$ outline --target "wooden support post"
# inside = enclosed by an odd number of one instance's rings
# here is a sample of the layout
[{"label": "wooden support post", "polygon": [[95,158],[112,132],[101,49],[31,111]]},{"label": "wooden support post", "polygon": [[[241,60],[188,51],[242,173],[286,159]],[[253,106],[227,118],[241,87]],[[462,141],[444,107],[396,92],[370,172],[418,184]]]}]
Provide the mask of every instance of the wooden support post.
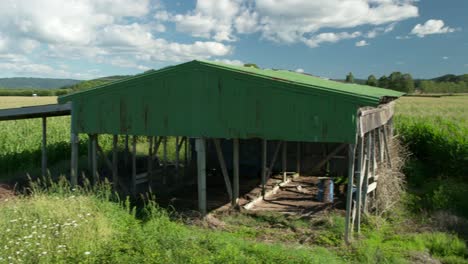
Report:
[{"label": "wooden support post", "polygon": [[339,152],[344,149],[347,145],[348,144],[341,144],[337,147],[331,152],[312,169],[312,171],[316,171],[320,169],[322,167],[331,159]]},{"label": "wooden support post", "polygon": [[45,177],[47,173],[47,121],[46,117],[42,117],[42,163],[41,161],[42,176]]},{"label": "wooden support post", "polygon": [[118,187],[118,145],[118,135],[113,135],[113,144],[112,167],[112,171],[113,183],[114,189],[117,189]]},{"label": "wooden support post", "polygon": [[91,139],[92,135],[90,134],[88,134],[87,151],[88,149],[87,160],[88,172],[90,176],[92,173],[92,141]]},{"label": "wooden support post", "polygon": [[149,145],[147,163],[147,176],[149,184],[150,188],[151,187],[152,181],[152,177],[153,153],[153,141],[154,137],[152,136],[148,136],[148,143]]},{"label": "wooden support post", "polygon": [[185,137],[184,148],[184,170],[187,171],[188,163],[189,163],[188,160],[188,154],[189,156],[188,150],[189,152],[188,147],[189,141],[188,137]]},{"label": "wooden support post", "polygon": [[180,153],[179,138],[180,137],[176,136],[176,143],[175,141],[176,149],[175,166],[175,176],[177,182],[179,179],[179,163]]},{"label": "wooden support post", "polygon": [[167,138],[165,135],[162,140],[163,144],[163,184],[166,185],[167,183],[167,149]]},{"label": "wooden support post", "polygon": [[357,180],[356,185],[357,183],[356,198],[356,206],[355,211],[356,209],[355,223],[354,228],[356,232],[360,233],[360,218],[361,214],[362,190],[362,184],[364,176],[362,169],[363,171],[364,145],[364,137],[359,137],[358,140],[358,153],[357,168],[355,172],[356,178]]},{"label": "wooden support post", "polygon": [[273,170],[273,168],[276,162],[279,151],[283,142],[279,140],[276,146],[275,151],[269,166],[267,176],[267,180],[269,179]]},{"label": "wooden support post", "polygon": [[77,175],[78,177],[78,145],[79,141],[78,136],[77,134],[72,132],[71,135],[71,163],[70,180],[72,187],[76,186],[78,182]]},{"label": "wooden support post", "polygon": [[220,144],[219,139],[213,139],[215,148],[223,177],[229,198],[232,202],[233,196],[232,192],[233,188],[232,188],[224,157]]},{"label": "wooden support post", "polygon": [[206,215],[207,211],[206,180],[206,159],[205,142],[205,138],[197,138],[195,144],[196,142],[197,160],[197,168],[198,174],[197,172],[198,201],[198,207],[200,212],[202,216]]},{"label": "wooden support post", "polygon": [[286,176],[287,168],[287,142],[285,141],[283,141],[282,154],[282,165],[283,175],[282,179],[284,183],[287,179],[287,174]]},{"label": "wooden support post", "polygon": [[127,133],[125,136],[125,140],[124,144],[125,144],[124,154],[125,152],[124,157],[124,164],[125,168],[128,168],[129,152],[129,136]]},{"label": "wooden support post", "polygon": [[233,140],[233,190],[232,195],[231,204],[234,208],[238,203],[239,193],[239,139],[235,138]]},{"label": "wooden support post", "polygon": [[388,163],[389,168],[392,168],[391,155],[390,157],[389,146],[389,139],[387,134],[387,130],[385,126],[383,128],[383,138],[385,154],[387,163]]},{"label": "wooden support post", "polygon": [[363,213],[367,214],[368,210],[367,205],[367,200],[368,186],[370,171],[372,154],[371,156],[373,138],[372,137],[372,131],[368,132],[367,140],[366,163],[364,174],[364,178],[362,190],[362,203]]},{"label": "wooden support post", "polygon": [[297,157],[296,166],[296,173],[297,173],[299,177],[301,173],[300,170],[301,172],[301,142],[297,142],[297,155],[296,159]]},{"label": "wooden support post", "polygon": [[91,152],[92,162],[92,179],[95,185],[97,183],[99,179],[97,165],[97,136],[98,135],[94,134],[92,135],[91,136],[91,144],[92,148]]},{"label": "wooden support post", "polygon": [[262,192],[262,196],[266,195],[265,194],[265,188],[267,173],[267,141],[268,140],[264,139],[262,141],[262,151],[261,149],[262,155],[262,165],[261,180]]},{"label": "wooden support post", "polygon": [[346,207],[346,211],[345,234],[345,240],[348,244],[350,241],[350,235],[351,231],[350,227],[352,214],[352,204],[353,190],[354,170],[355,158],[356,146],[355,144],[352,144],[348,145],[348,183],[347,190]]},{"label": "wooden support post", "polygon": [[137,186],[136,179],[137,181],[136,174],[137,174],[136,167],[136,150],[137,136],[133,136],[132,139],[132,170],[131,187],[131,191],[133,195],[136,195]]}]

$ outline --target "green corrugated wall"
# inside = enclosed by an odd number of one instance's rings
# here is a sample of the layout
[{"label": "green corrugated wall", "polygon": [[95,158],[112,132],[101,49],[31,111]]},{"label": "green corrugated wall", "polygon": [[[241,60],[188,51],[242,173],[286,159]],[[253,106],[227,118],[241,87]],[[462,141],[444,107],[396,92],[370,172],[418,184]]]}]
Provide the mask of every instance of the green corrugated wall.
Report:
[{"label": "green corrugated wall", "polygon": [[223,138],[262,138],[274,140],[321,142],[341,142],[354,143],[356,131],[356,116],[358,108],[365,105],[359,99],[348,96],[338,96],[334,94],[298,87],[292,83],[282,82],[212,67],[198,67],[194,66],[175,67],[155,74],[143,75],[124,82],[119,82],[106,87],[59,98],[60,102],[72,101],[73,128],[79,133],[123,134],[138,135],[206,137]]}]

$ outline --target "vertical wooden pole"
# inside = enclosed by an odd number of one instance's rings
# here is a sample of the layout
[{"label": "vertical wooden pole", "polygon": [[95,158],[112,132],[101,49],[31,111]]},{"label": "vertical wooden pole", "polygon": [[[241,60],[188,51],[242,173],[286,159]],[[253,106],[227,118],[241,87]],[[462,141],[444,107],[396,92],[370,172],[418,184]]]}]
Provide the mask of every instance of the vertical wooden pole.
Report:
[{"label": "vertical wooden pole", "polygon": [[137,186],[136,181],[136,148],[137,136],[133,136],[132,139],[132,171],[131,186],[132,194],[135,195],[136,195]]},{"label": "vertical wooden pole", "polygon": [[207,214],[206,187],[206,161],[205,142],[205,138],[197,138],[195,141],[196,145],[197,157],[197,172],[198,170],[197,176],[198,198],[198,207],[200,212],[203,216]]},{"label": "vertical wooden pole", "polygon": [[112,169],[113,183],[114,189],[117,189],[118,187],[118,135],[113,135],[113,142]]},{"label": "vertical wooden pole", "polygon": [[230,200],[232,201],[233,199],[233,193],[232,195],[233,188],[232,188],[224,157],[219,140],[220,139],[213,139],[214,143],[215,149],[217,153],[218,160],[220,164],[221,170],[224,180],[228,195]]},{"label": "vertical wooden pole", "polygon": [[386,160],[388,164],[389,168],[393,167],[392,166],[391,158],[389,150],[389,139],[387,133],[387,129],[384,125],[383,130],[383,139],[385,151]]},{"label": "vertical wooden pole", "polygon": [[163,140],[163,184],[166,185],[167,183],[167,136],[164,136],[162,140]]},{"label": "vertical wooden pole", "polygon": [[234,140],[233,138],[233,188],[231,204],[234,208],[238,203],[239,193],[239,139],[235,138]]},{"label": "vertical wooden pole", "polygon": [[364,135],[362,138],[361,136],[357,139],[359,140],[358,145],[358,155],[357,168],[355,172],[356,178],[357,178],[356,203],[356,208],[355,225],[354,227],[356,232],[360,233],[360,218],[361,214],[362,190],[363,174],[362,170],[363,168],[364,146]]},{"label": "vertical wooden pole", "polygon": [[91,149],[92,155],[92,177],[93,181],[95,184],[97,183],[99,179],[97,165],[97,135],[95,134],[93,134],[91,138],[91,142],[92,150]]},{"label": "vertical wooden pole", "polygon": [[352,206],[353,187],[354,173],[355,155],[356,149],[356,145],[354,144],[350,144],[348,148],[348,184],[347,189],[346,208],[346,212],[345,233],[345,240],[348,244],[350,241],[350,230]]},{"label": "vertical wooden pole", "polygon": [[129,152],[129,136],[127,133],[125,136],[125,140],[124,145],[125,143],[125,148],[124,153],[125,151],[124,160],[124,165],[126,169],[128,168]]},{"label": "vertical wooden pole", "polygon": [[372,135],[373,135],[372,131],[368,132],[367,141],[366,162],[363,186],[362,195],[363,195],[362,200],[362,202],[363,212],[367,214],[368,210],[367,205],[367,197],[368,187],[369,177],[371,169],[372,155],[371,156],[372,146],[373,148],[372,143],[373,139]]},{"label": "vertical wooden pole", "polygon": [[70,180],[72,187],[77,185],[78,181],[77,179],[78,173],[78,145],[79,141],[78,136],[76,133],[72,132],[71,135],[71,165]]},{"label": "vertical wooden pole", "polygon": [[152,184],[152,177],[153,153],[153,141],[154,137],[152,136],[148,136],[148,143],[149,145],[147,163],[147,177],[150,188]]},{"label": "vertical wooden pole", "polygon": [[87,150],[88,150],[87,160],[88,170],[89,175],[92,176],[92,135],[90,134],[88,134]]},{"label": "vertical wooden pole", "polygon": [[179,181],[179,163],[180,155],[179,138],[180,137],[176,136],[176,149],[175,166],[175,175],[176,181]]},{"label": "vertical wooden pole", "polygon": [[265,194],[265,188],[267,172],[267,140],[263,139],[262,142],[262,165],[261,180],[262,192],[262,196],[266,195]]},{"label": "vertical wooden pole", "polygon": [[301,142],[297,142],[297,154],[296,169],[296,173],[297,173],[299,177],[301,173],[300,174],[301,166]]},{"label": "vertical wooden pole", "polygon": [[185,137],[184,148],[184,169],[186,170],[188,166],[188,155],[189,153],[188,154],[189,149],[188,151],[189,138],[187,137]]},{"label": "vertical wooden pole", "polygon": [[42,176],[45,177],[47,173],[47,121],[46,117],[42,117],[42,160],[41,164],[42,172]]},{"label": "vertical wooden pole", "polygon": [[282,156],[282,162],[283,178],[283,182],[285,182],[287,178],[286,172],[287,170],[287,142],[285,141],[283,141]]}]

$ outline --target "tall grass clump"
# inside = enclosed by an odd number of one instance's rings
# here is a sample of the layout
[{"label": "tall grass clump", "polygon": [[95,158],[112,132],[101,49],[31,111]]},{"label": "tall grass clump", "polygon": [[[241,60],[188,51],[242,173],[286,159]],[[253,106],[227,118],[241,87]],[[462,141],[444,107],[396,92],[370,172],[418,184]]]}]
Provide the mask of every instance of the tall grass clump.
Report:
[{"label": "tall grass clump", "polygon": [[151,201],[141,208],[131,206],[129,200],[120,201],[112,192],[109,183],[104,183],[92,188],[88,183],[83,187],[71,188],[64,178],[57,182],[47,179],[34,182],[27,190],[29,195],[14,197],[0,203],[0,263],[172,263],[342,263],[343,261],[332,252],[323,248],[288,246],[272,243],[258,243],[220,232],[187,225],[172,219],[170,215]]},{"label": "tall grass clump", "polygon": [[396,121],[396,129],[401,138],[408,146],[410,150],[417,158],[427,166],[431,168],[432,175],[447,175],[453,177],[458,176],[468,178],[468,126],[445,119],[441,117],[419,117],[398,115]]}]

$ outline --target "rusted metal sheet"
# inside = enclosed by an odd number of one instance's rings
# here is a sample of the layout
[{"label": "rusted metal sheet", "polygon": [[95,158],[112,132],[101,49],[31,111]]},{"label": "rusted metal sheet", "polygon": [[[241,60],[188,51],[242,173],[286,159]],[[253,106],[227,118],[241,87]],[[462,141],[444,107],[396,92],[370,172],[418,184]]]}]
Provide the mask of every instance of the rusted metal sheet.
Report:
[{"label": "rusted metal sheet", "polygon": [[[377,97],[354,95],[337,92],[331,88],[328,92],[322,88],[318,89],[307,87],[293,80],[287,82],[271,78],[266,78],[250,72],[244,72],[211,66],[195,61],[112,84],[107,86],[59,98],[60,102],[73,101],[74,126],[78,133],[92,133],[125,134],[153,136],[177,136],[227,138],[262,138],[270,140],[304,141],[313,142],[340,142],[355,143],[356,121],[358,109],[363,106],[378,106]],[[282,74],[279,78],[287,79],[288,75]]]}]

